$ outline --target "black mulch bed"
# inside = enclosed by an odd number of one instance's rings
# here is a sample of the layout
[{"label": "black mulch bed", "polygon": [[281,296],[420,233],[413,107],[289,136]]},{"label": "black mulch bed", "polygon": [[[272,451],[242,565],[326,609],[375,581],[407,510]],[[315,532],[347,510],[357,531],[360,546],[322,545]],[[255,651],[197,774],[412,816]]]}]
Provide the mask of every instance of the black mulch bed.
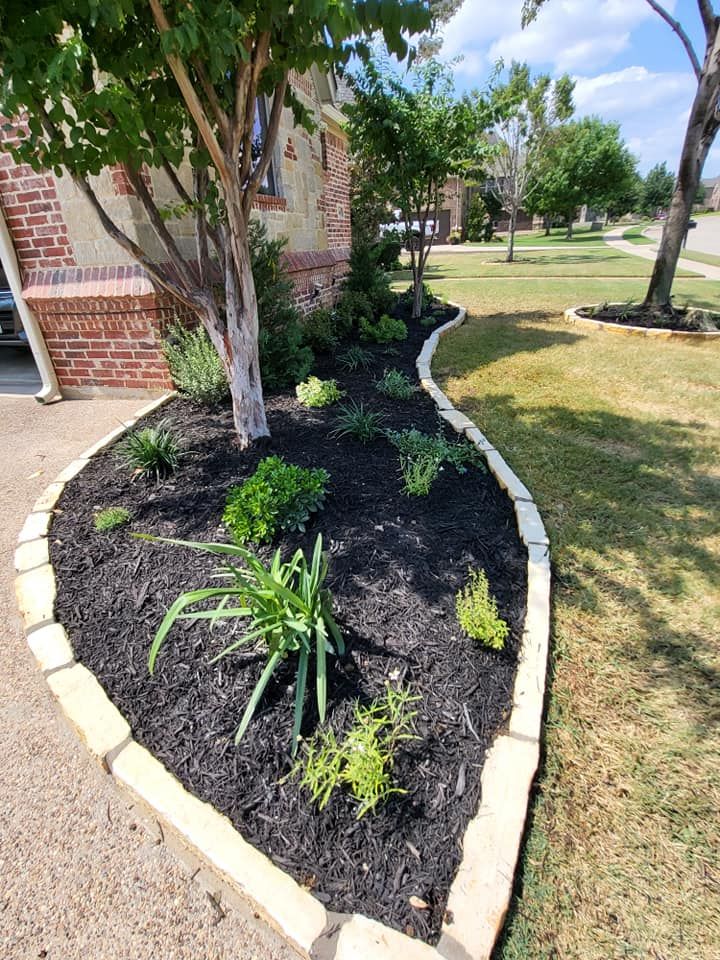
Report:
[{"label": "black mulch bed", "polygon": [[720,331],[720,314],[694,308],[663,308],[640,305],[609,304],[599,308],[581,308],[576,312],[582,317],[622,325],[681,332],[711,332]]},{"label": "black mulch bed", "polygon": [[[336,912],[359,912],[433,944],[438,939],[450,885],[461,859],[463,830],[478,808],[484,754],[508,715],[526,600],[526,552],[518,538],[510,502],[483,468],[473,468],[463,476],[446,467],[426,499],[402,496],[396,452],[383,438],[365,446],[351,439],[329,440],[334,410],[307,411],[289,391],[267,397],[272,441],[243,454],[233,443],[231,410],[201,411],[179,398],[148,419],[171,418],[183,432],[190,451],[175,477],[159,487],[131,481],[112,450],[98,457],[67,487],[51,532],[51,553],[58,577],[57,617],[65,624],[78,658],[93,671],[131,725],[134,737],[152,751],[193,793],[229,816],[244,836]],[[227,487],[247,477],[270,452],[305,466],[323,465],[332,475],[326,507],[303,536],[288,536],[279,542],[286,555],[299,545],[308,550],[321,530],[330,558],[329,584],[349,651],[343,663],[331,659],[329,720],[338,731],[349,720],[353,701],[382,695],[387,678],[400,678],[419,696],[416,740],[407,742],[396,758],[394,781],[408,792],[357,822],[355,801],[338,791],[320,814],[295,782],[281,782],[288,771],[294,676],[288,664],[276,674],[242,743],[235,748],[232,737],[264,661],[260,651],[229,657],[210,667],[209,656],[227,642],[228,633],[210,633],[200,624],[177,626],[160,656],[154,678],[148,676],[146,661],[150,641],[168,605],[184,589],[209,585],[213,557],[133,540],[124,530],[106,535],[93,531],[93,512],[106,505],[125,504],[134,514],[134,530],[195,540],[227,539],[219,523]],[[431,402],[420,390],[411,402],[386,401],[371,384],[389,365],[415,376],[414,361],[431,329],[418,327],[392,354],[373,346],[374,366],[370,373],[334,371],[330,358],[316,364],[319,376],[335,375],[349,396],[385,413],[388,428],[411,426],[435,433],[441,423]],[[483,567],[511,633],[505,652],[490,652],[462,635],[454,613],[454,597],[470,567]],[[304,728],[308,733],[316,722],[309,694]],[[412,895],[428,903],[426,911],[409,906]]]}]

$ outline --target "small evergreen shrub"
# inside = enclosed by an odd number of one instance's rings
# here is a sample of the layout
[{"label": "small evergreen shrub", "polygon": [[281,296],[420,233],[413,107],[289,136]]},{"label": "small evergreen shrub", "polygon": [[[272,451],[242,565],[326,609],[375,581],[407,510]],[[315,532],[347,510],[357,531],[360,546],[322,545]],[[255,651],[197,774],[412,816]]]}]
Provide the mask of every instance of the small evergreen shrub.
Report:
[{"label": "small evergreen shrub", "polygon": [[456,595],[456,611],[458,620],[464,632],[472,638],[495,650],[502,650],[509,631],[507,623],[499,617],[495,598],[490,595],[488,582],[484,570],[470,570],[467,583]]},{"label": "small evergreen shrub", "polygon": [[313,408],[320,408],[328,406],[338,401],[344,394],[334,379],[323,381],[314,376],[310,376],[306,381],[297,385],[296,394],[299,402],[305,406]]},{"label": "small evergreen shrub", "polygon": [[128,523],[131,518],[131,514],[129,510],[120,506],[104,508],[94,515],[94,528],[100,532],[110,532]]},{"label": "small evergreen shrub", "polygon": [[153,427],[146,427],[131,431],[119,447],[120,455],[123,462],[132,469],[135,477],[155,478],[157,482],[175,472],[182,456],[181,442],[166,418]]},{"label": "small evergreen shrub", "polygon": [[375,324],[364,320],[360,320],[360,339],[366,341],[373,341],[379,343],[388,343],[392,341],[401,341],[407,339],[408,333],[406,324],[403,320],[384,314]]},{"label": "small evergreen shrub", "polygon": [[362,403],[358,404],[352,399],[349,404],[342,406],[334,428],[329,435],[332,438],[341,438],[345,436],[352,436],[364,443],[371,441],[380,433],[380,425],[384,418],[382,413],[366,410]]},{"label": "small evergreen shrub", "polygon": [[286,463],[280,456],[270,456],[261,461],[254,474],[243,483],[232,487],[228,492],[223,519],[235,542],[241,546],[249,542],[262,543],[270,542],[281,531],[304,530],[311,514],[323,508],[329,475],[323,468],[308,468]]},{"label": "small evergreen shrub", "polygon": [[402,268],[400,257],[402,250],[402,241],[398,238],[396,234],[388,234],[379,241],[376,245],[376,259],[378,266],[387,271],[394,271]]},{"label": "small evergreen shrub", "polygon": [[[411,315],[414,302],[414,289],[411,284],[404,292],[400,294],[397,300],[398,307],[403,314]],[[434,299],[434,295],[428,284],[422,283],[421,311],[423,315],[429,311]]]},{"label": "small evergreen shrub", "polygon": [[427,496],[441,468],[441,462],[436,456],[426,453],[422,453],[416,456],[400,456],[400,463],[401,474],[403,478],[403,493],[409,496]]},{"label": "small evergreen shrub", "polygon": [[413,722],[417,712],[410,709],[411,704],[421,699],[404,689],[395,690],[388,686],[386,695],[365,706],[355,703],[352,726],[343,741],[339,743],[332,729],[318,729],[305,746],[304,756],[297,761],[289,776],[300,776],[300,785],[306,788],[321,810],[326,806],[335,790],[343,785],[359,804],[356,816],[358,820],[394,795],[407,792],[394,785],[392,776],[396,749],[402,741],[414,739]]},{"label": "small evergreen shrub", "polygon": [[337,319],[334,311],[325,308],[321,308],[313,311],[305,317],[303,324],[303,331],[305,340],[315,352],[329,353],[335,350],[340,340]]},{"label": "small evergreen shrub", "polygon": [[347,370],[353,372],[357,369],[369,369],[373,362],[373,354],[358,345],[353,345],[341,354],[338,354],[336,358],[338,365]]},{"label": "small evergreen shrub", "polygon": [[415,387],[409,378],[403,373],[396,369],[392,368],[388,370],[385,370],[382,378],[375,382],[375,387],[378,391],[392,399],[405,400],[412,398],[415,393]]},{"label": "small evergreen shrub", "polygon": [[201,325],[191,330],[179,323],[175,323],[168,330],[169,337],[162,346],[172,378],[181,393],[185,395],[194,403],[210,405],[215,405],[223,401],[229,394],[229,386],[222,362],[207,333]]},{"label": "small evergreen shrub", "polygon": [[366,295],[360,291],[346,289],[337,303],[335,310],[339,333],[344,336],[348,334],[352,329],[357,329],[363,320],[370,322],[374,317],[372,304]]},{"label": "small evergreen shrub", "polygon": [[306,378],[312,366],[313,352],[304,342],[299,310],[294,303],[292,294],[293,286],[281,266],[281,257],[286,239],[269,240],[265,226],[258,221],[251,220],[248,230],[252,269],[257,298],[259,323],[259,350],[261,371],[264,386],[270,388],[297,384]]}]

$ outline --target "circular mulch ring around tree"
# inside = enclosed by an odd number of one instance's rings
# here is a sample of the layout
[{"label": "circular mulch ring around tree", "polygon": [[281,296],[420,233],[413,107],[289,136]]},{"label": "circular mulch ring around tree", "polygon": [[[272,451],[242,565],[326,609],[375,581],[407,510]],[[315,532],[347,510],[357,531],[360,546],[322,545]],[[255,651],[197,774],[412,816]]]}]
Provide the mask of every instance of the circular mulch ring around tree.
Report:
[{"label": "circular mulch ring around tree", "polygon": [[[314,894],[330,910],[365,915],[432,944],[438,940],[450,886],[461,859],[464,829],[477,812],[484,755],[509,715],[526,603],[527,551],[520,541],[511,502],[482,466],[461,475],[446,465],[427,498],[402,495],[397,452],[383,437],[365,445],[351,439],[328,439],[338,409],[306,410],[289,390],[267,397],[272,440],[243,453],[234,444],[230,408],[206,412],[178,398],[143,422],[172,419],[189,448],[176,475],[158,487],[131,480],[112,448],[98,456],[65,488],[51,534],[51,558],[58,579],[57,618],[65,626],[78,660],[92,671],[130,724],[134,735],[191,791],[229,816],[242,835]],[[180,591],[211,585],[214,558],[184,549],[140,542],[122,530],[110,536],[93,530],[93,515],[100,507],[124,505],[133,513],[132,530],[191,540],[227,540],[220,521],[227,489],[250,475],[262,457],[278,453],[294,464],[325,467],[331,477],[325,509],[313,519],[304,535],[286,535],[276,543],[286,556],[300,545],[308,552],[320,532],[328,552],[335,613],[348,645],[347,657],[330,663],[328,721],[339,735],[347,728],[355,700],[366,702],[383,693],[387,682],[400,680],[419,696],[416,738],[397,752],[393,781],[404,790],[373,815],[356,820],[357,802],[338,790],[321,813],[295,781],[287,780],[294,683],[292,664],[283,665],[271,683],[240,746],[232,738],[265,659],[261,651],[249,651],[211,665],[209,659],[229,641],[225,628],[212,632],[198,623],[174,629],[151,678],[147,670],[147,650],[164,612]],[[414,361],[429,330],[416,325],[405,343],[371,349],[372,370],[348,373],[321,359],[314,373],[336,377],[349,398],[385,414],[385,428],[415,427],[432,434],[444,428],[431,399],[418,390],[410,401],[386,400],[372,385],[388,366],[401,369],[415,381]],[[504,652],[491,652],[461,634],[453,599],[471,568],[484,568],[510,634]],[[309,736],[317,720],[308,694],[303,731]],[[409,898],[424,900],[427,910],[413,907]],[[257,551],[267,560],[272,548]]]},{"label": "circular mulch ring around tree", "polygon": [[[570,308],[563,313],[566,321],[600,329],[631,335],[649,336],[665,339],[677,339],[698,340],[720,338],[720,328],[707,330],[699,328],[702,323],[701,317],[688,321],[698,325],[698,329],[692,329],[688,326],[671,326],[672,318],[668,317],[666,326],[652,325],[650,316],[639,311],[640,307],[630,307],[626,304],[601,304]],[[676,310],[675,315],[683,316],[687,313],[710,314],[710,311],[694,311]]]}]

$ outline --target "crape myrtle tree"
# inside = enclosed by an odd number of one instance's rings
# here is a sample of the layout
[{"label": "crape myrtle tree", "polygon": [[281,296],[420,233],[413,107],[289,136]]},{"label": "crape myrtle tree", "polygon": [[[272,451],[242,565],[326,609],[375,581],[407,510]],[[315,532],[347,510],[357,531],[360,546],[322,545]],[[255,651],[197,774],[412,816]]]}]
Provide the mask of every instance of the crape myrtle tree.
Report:
[{"label": "crape myrtle tree", "polygon": [[[0,114],[17,120],[17,140],[11,149],[18,161],[69,175],[95,211],[105,231],[145,269],[155,282],[200,319],[222,360],[230,384],[235,424],[241,447],[268,433],[259,365],[257,299],[252,276],[248,229],[253,202],[267,176],[284,105],[292,109],[295,122],[311,129],[312,119],[289,85],[290,71],[305,72],[314,65],[325,72],[345,63],[353,53],[367,57],[366,38],[380,33],[392,54],[401,59],[408,53],[407,36],[426,30],[431,22],[427,3],[416,0],[375,0],[371,3],[336,0],[185,0],[52,0],[29,7],[19,0],[6,0],[0,7]],[[122,165],[162,249],[162,257],[155,257],[121,228],[97,194],[92,180],[106,168]],[[143,168],[163,169],[178,198],[168,209],[158,208],[143,175]],[[193,216],[197,248],[191,258],[183,255],[167,223],[172,216]],[[258,124],[257,98],[267,98],[267,123]]]},{"label": "crape myrtle tree", "polygon": [[536,172],[542,161],[548,140],[556,126],[568,120],[574,109],[572,98],[574,82],[565,74],[553,82],[548,75],[540,75],[532,79],[527,64],[513,62],[506,81],[491,83],[490,101],[498,118],[493,128],[494,151],[493,172],[490,189],[507,213],[509,223],[506,262],[512,262],[514,258],[514,244],[518,212],[530,201]]},{"label": "crape myrtle tree", "polygon": [[604,210],[615,203],[622,204],[629,191],[637,185],[636,161],[621,138],[619,126],[613,123],[605,123],[598,118],[590,117],[563,125],[555,130],[546,144],[543,157],[529,191],[532,198],[531,210],[549,218],[562,216],[567,224],[567,238],[571,240],[575,211],[584,204]]},{"label": "crape myrtle tree", "polygon": [[489,114],[485,103],[455,98],[451,70],[432,58],[414,67],[405,79],[388,69],[381,70],[374,62],[368,63],[363,71],[350,79],[355,101],[345,107],[352,151],[360,163],[365,159],[372,168],[374,189],[392,207],[400,210],[410,250],[414,294],[412,316],[415,320],[421,316],[424,271],[431,249],[446,180],[474,167],[484,147],[479,135],[489,122]]},{"label": "crape myrtle tree", "polygon": [[[646,306],[667,309],[671,308],[671,290],[683,241],[706,159],[720,126],[720,16],[711,0],[696,0],[706,47],[699,56],[685,28],[658,0],[645,0],[648,4],[668,25],[676,34],[684,46],[697,81],[696,91],[689,115],[673,194],[645,301]],[[532,21],[547,0],[524,0],[523,26]]]}]

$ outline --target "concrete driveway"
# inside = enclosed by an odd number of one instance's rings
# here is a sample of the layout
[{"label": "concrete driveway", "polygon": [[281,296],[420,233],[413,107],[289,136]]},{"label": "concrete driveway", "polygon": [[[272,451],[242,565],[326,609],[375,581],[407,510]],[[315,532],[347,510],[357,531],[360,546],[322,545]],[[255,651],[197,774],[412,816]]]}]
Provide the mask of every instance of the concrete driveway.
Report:
[{"label": "concrete driveway", "polygon": [[132,806],[87,756],[84,748],[56,714],[53,702],[26,646],[15,608],[12,561],[16,535],[39,493],[69,461],[144,404],[141,400],[102,399],[64,402],[43,408],[29,397],[0,397],[0,424],[2,523],[0,530],[0,599],[4,613],[0,626],[2,658],[0,682],[0,957],[7,960],[231,960],[294,960],[295,954],[284,948],[270,931],[223,905],[217,905],[151,831],[143,826]]},{"label": "concrete driveway", "polygon": [[[695,217],[697,226],[688,232],[687,250],[707,253],[720,256],[720,214],[716,215],[706,215]],[[662,232],[662,223],[652,226],[645,231],[646,235],[653,240],[660,241]]]}]

